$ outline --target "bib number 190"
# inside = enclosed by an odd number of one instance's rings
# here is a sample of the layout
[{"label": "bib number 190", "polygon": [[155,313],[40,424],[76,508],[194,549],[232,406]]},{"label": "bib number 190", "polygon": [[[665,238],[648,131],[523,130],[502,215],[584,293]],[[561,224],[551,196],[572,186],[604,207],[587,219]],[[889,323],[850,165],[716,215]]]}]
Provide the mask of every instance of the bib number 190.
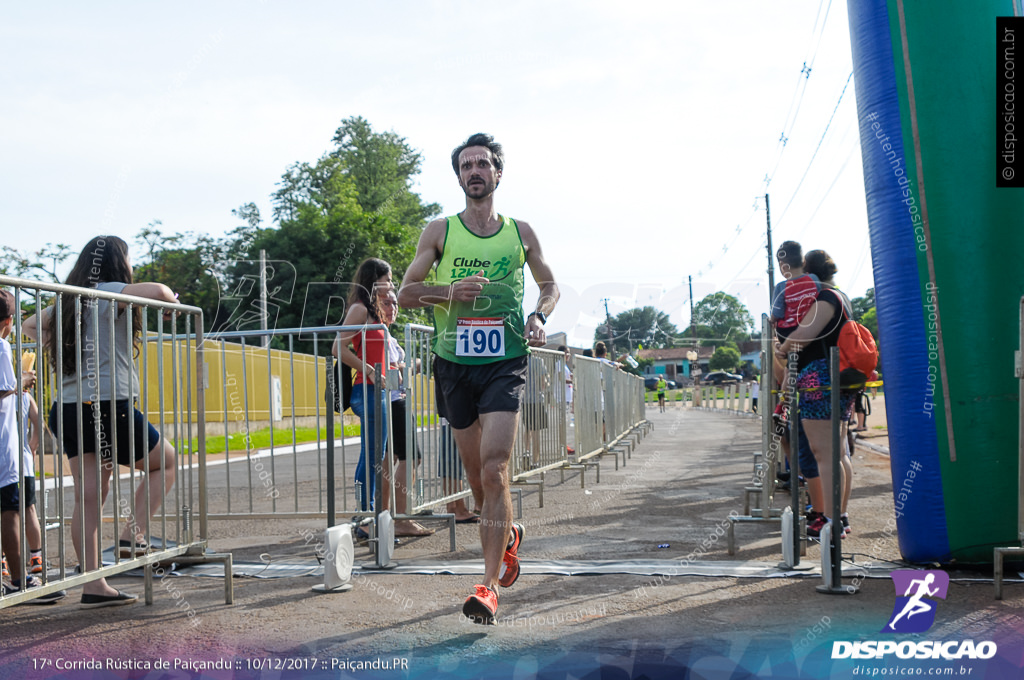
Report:
[{"label": "bib number 190", "polygon": [[456,355],[471,357],[493,357],[504,356],[505,352],[504,337],[504,321],[500,318],[459,318],[457,324],[456,347]]}]

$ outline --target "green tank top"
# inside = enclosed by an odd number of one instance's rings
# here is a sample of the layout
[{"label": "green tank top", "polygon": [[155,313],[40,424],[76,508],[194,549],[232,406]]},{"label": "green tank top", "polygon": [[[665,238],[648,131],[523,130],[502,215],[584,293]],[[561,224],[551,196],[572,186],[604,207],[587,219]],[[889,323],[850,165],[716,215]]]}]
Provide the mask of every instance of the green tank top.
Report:
[{"label": "green tank top", "polygon": [[525,252],[516,222],[510,218],[498,215],[503,223],[496,233],[487,237],[478,236],[469,230],[458,216],[448,216],[446,234],[442,255],[434,271],[436,284],[445,285],[482,271],[489,282],[474,302],[451,301],[434,306],[434,352],[443,359],[462,364],[484,364],[525,355],[529,351],[523,334],[524,324],[523,308]]}]

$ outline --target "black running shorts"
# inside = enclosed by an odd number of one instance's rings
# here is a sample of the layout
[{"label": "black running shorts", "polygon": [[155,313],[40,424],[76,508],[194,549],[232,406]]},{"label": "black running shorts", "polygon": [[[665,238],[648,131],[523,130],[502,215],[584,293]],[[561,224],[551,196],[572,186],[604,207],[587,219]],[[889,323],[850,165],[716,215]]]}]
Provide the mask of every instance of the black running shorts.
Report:
[{"label": "black running shorts", "polygon": [[454,429],[465,429],[471,426],[483,412],[519,412],[525,387],[528,362],[528,355],[480,365],[468,365],[458,364],[436,356],[434,360],[435,391],[438,413],[447,419]]}]

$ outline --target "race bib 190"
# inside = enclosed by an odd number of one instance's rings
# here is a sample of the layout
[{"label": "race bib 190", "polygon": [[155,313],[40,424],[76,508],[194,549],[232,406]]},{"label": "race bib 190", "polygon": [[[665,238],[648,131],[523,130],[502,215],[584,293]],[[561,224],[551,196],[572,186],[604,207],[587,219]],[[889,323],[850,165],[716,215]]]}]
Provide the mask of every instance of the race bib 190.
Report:
[{"label": "race bib 190", "polygon": [[460,318],[457,321],[456,355],[472,357],[499,357],[505,355],[504,322],[502,318]]}]

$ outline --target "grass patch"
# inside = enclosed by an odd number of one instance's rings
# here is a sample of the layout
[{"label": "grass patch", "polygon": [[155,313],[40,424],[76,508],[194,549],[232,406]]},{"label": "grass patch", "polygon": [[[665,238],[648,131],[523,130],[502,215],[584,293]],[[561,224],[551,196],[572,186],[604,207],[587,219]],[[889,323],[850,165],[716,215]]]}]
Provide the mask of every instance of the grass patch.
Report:
[{"label": "grass patch", "polygon": [[[250,433],[247,443],[245,433],[239,432],[231,434],[227,439],[230,450],[240,452],[249,449],[262,449],[271,447],[271,430],[269,427]],[[275,427],[273,433],[273,443],[275,447],[317,441],[317,429],[313,427],[296,427],[294,438],[290,427]],[[208,436],[206,440],[206,454],[223,453],[226,449],[224,435]],[[360,436],[361,428],[359,423],[346,425],[344,429],[344,438]],[[418,415],[419,427],[436,424],[438,420],[436,413],[429,416]],[[319,431],[319,439],[324,442],[327,438],[327,428],[322,426]],[[342,436],[341,423],[334,425],[335,438]]]},{"label": "grass patch", "polygon": [[[271,444],[271,428],[266,428],[250,433],[248,440],[245,434],[241,432],[231,434],[227,439],[231,451],[243,451],[247,448],[256,449],[268,448]],[[290,428],[274,428],[273,437],[273,445],[278,446],[316,441],[318,433],[316,428],[310,427],[300,427],[295,430],[294,437]],[[206,454],[217,454],[226,451],[225,436],[218,436],[206,437]],[[359,436],[360,428],[358,424],[345,425],[344,432],[345,437]],[[327,439],[327,430],[325,426],[319,430],[319,437],[322,442]],[[334,426],[334,438],[341,437],[342,431],[340,423]]]}]

